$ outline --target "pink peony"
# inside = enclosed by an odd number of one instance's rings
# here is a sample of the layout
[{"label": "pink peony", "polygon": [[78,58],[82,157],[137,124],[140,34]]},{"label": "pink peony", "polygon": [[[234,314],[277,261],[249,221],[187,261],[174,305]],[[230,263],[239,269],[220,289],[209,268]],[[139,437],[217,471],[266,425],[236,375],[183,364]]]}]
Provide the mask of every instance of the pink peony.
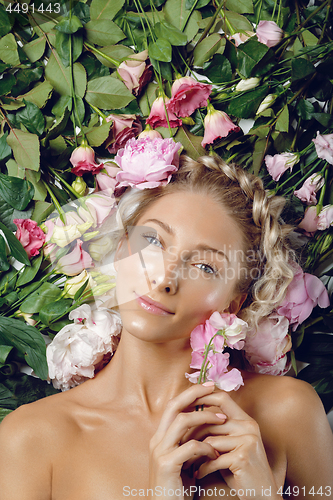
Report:
[{"label": "pink peony", "polygon": [[49,371],[49,377],[52,381],[55,388],[63,390],[67,390],[77,385],[94,376],[97,366],[102,362],[105,355],[113,353],[117,345],[118,341],[117,336],[120,334],[122,325],[119,315],[115,312],[109,312],[103,309],[92,311],[88,304],[84,304],[69,313],[69,319],[74,320],[74,323],[68,325],[61,329],[47,347],[46,353]]},{"label": "pink peony", "polygon": [[326,288],[318,277],[304,272],[298,264],[294,263],[294,277],[287,289],[287,293],[285,298],[281,305],[277,309],[277,313],[286,317],[293,326],[293,331],[295,331],[299,324],[309,317],[314,307],[318,305],[323,308],[328,307],[330,302]]},{"label": "pink peony", "polygon": [[198,108],[207,106],[207,101],[212,89],[212,85],[201,83],[189,76],[185,77],[177,78],[174,82],[171,90],[172,96],[167,105],[168,112],[174,113],[178,116],[183,117],[188,117]]},{"label": "pink peony", "polygon": [[[169,101],[167,97],[159,97],[153,102],[149,116],[146,120],[146,123],[154,128],[157,127],[168,127],[165,110]],[[167,109],[169,123],[171,128],[182,126],[182,121],[178,118],[177,118],[175,114]]]},{"label": "pink peony", "polygon": [[257,37],[259,42],[264,44],[269,47],[273,47],[281,41],[283,37],[283,30],[277,26],[277,24],[273,21],[260,21],[257,27],[256,32]]},{"label": "pink peony", "polygon": [[16,237],[20,242],[23,246],[27,254],[29,259],[34,256],[39,255],[39,250],[43,245],[45,241],[45,234],[35,221],[28,219],[14,219],[13,222],[17,225]]},{"label": "pink peony", "polygon": [[276,375],[282,375],[287,372],[290,366],[287,362],[287,358],[286,354],[291,348],[291,339],[288,333],[289,329],[289,322],[287,318],[274,313],[261,321],[256,329],[248,332],[245,343],[245,354],[247,359],[253,368],[255,372]]},{"label": "pink peony", "polygon": [[303,183],[302,187],[298,190],[294,191],[294,195],[304,202],[311,205],[317,203],[316,197],[316,193],[324,184],[324,180],[322,176],[318,173],[314,173]]},{"label": "pink peony", "polygon": [[136,115],[132,115],[128,114],[118,115],[110,114],[106,119],[107,122],[111,121],[113,122],[108,139],[105,142],[105,146],[111,154],[116,154],[118,150],[124,147],[126,143],[129,139],[137,136],[142,130],[142,126],[140,121]]},{"label": "pink peony", "polygon": [[204,124],[205,130],[203,139],[201,144],[204,148],[208,144],[212,144],[217,139],[228,136],[230,131],[238,131],[241,129],[231,121],[229,117],[225,112],[216,110],[214,108],[210,103],[207,108],[207,114],[204,120]]},{"label": "pink peony", "polygon": [[331,226],[333,225],[333,205],[328,205],[324,207],[323,207],[318,216],[318,230],[323,230],[327,229]]},{"label": "pink peony", "polygon": [[117,187],[127,186],[136,187],[140,189],[153,188],[162,185],[166,185],[170,180],[173,172],[177,170],[179,166],[179,151],[182,146],[181,143],[176,143],[171,139],[154,139],[144,138],[139,140],[131,139],[126,143],[126,147],[119,151],[115,158],[115,162],[118,164],[122,171],[117,174],[116,178],[119,183]]},{"label": "pink peony", "polygon": [[283,153],[281,154],[277,154],[273,156],[267,155],[265,157],[265,161],[267,169],[272,178],[276,181],[278,181],[283,173],[290,168],[291,172],[293,167],[299,160],[299,156],[295,154],[291,153]]},{"label": "pink peony", "polygon": [[315,206],[309,206],[305,211],[304,217],[302,221],[299,223],[298,228],[304,230],[306,236],[311,237],[315,234],[314,233],[318,230],[318,224],[317,207]]},{"label": "pink peony", "polygon": [[85,269],[90,267],[94,267],[94,265],[91,257],[86,251],[82,249],[83,242],[79,239],[78,239],[74,248],[71,252],[64,256],[60,258],[56,265],[55,272],[64,274],[68,276],[75,276],[81,273]]},{"label": "pink peony", "polygon": [[118,73],[126,86],[136,97],[141,93],[143,89],[153,77],[153,70],[152,66],[149,61],[148,56],[148,50],[145,50],[139,53],[131,55],[128,59],[122,62],[117,69]]},{"label": "pink peony", "polygon": [[327,161],[328,163],[333,165],[333,134],[320,135],[318,131],[317,133],[317,137],[316,138],[312,140],[314,142],[316,150],[318,157]]},{"label": "pink peony", "polygon": [[81,176],[85,173],[89,172],[95,174],[99,172],[103,167],[103,163],[99,164],[95,163],[95,154],[93,150],[84,140],[81,145],[74,150],[70,158],[70,162],[72,163],[73,167],[70,171],[77,176]]}]

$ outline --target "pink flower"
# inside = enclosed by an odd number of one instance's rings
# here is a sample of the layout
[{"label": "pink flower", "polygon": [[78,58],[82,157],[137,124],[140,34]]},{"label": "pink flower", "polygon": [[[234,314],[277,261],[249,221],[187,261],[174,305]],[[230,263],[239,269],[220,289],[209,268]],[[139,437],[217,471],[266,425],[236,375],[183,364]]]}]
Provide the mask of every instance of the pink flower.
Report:
[{"label": "pink flower", "polygon": [[324,185],[324,180],[322,176],[318,173],[314,173],[303,183],[302,187],[298,190],[294,191],[294,195],[304,202],[308,204],[317,204],[316,196],[316,192]]},{"label": "pink flower", "polygon": [[177,78],[173,84],[171,90],[172,96],[167,105],[168,112],[174,113],[178,116],[183,117],[188,117],[198,108],[207,106],[207,101],[212,89],[212,85],[201,83],[189,76],[185,77]]},{"label": "pink flower", "polygon": [[264,44],[269,47],[273,47],[279,43],[283,37],[283,30],[278,27],[274,21],[260,21],[257,27],[256,34],[259,42]]},{"label": "pink flower", "polygon": [[[203,353],[208,345],[213,336],[217,333],[218,329],[213,326],[208,319],[206,322],[195,327],[191,334],[190,341],[191,347],[193,351]],[[225,341],[223,336],[216,335],[211,345],[214,347],[215,351],[222,353],[224,348]]]},{"label": "pink flower", "polygon": [[261,321],[256,329],[248,332],[245,343],[245,348],[246,358],[257,373],[264,373],[274,375],[283,375],[288,370],[286,353],[291,350],[291,339],[289,333],[289,322],[287,318],[274,313]]},{"label": "pink flower", "polygon": [[39,250],[43,245],[45,241],[45,234],[35,221],[28,219],[14,219],[13,222],[17,225],[16,237],[20,242],[23,246],[27,254],[29,259],[34,256],[39,255]]},{"label": "pink flower", "polygon": [[316,138],[312,140],[314,142],[316,150],[318,157],[327,161],[328,163],[333,165],[333,134],[320,135],[318,131],[317,132],[317,136]]},{"label": "pink flower", "polygon": [[179,166],[179,155],[178,151],[182,147],[180,143],[176,143],[171,139],[154,139],[145,138],[137,140],[131,138],[126,144],[125,148],[119,151],[114,161],[118,164],[122,171],[117,174],[116,178],[119,183],[117,187],[127,186],[136,187],[140,189],[153,188],[162,185],[166,185],[170,180],[173,172],[177,170]]},{"label": "pink flower", "polygon": [[298,264],[294,263],[294,277],[287,289],[287,293],[285,298],[281,305],[277,309],[277,313],[286,317],[293,326],[293,331],[295,331],[299,324],[309,317],[314,307],[318,305],[323,308],[328,307],[330,302],[327,291],[325,287],[318,277],[304,272]]},{"label": "pink flower", "polygon": [[139,134],[138,139],[146,138],[147,137],[151,139],[155,139],[158,138],[162,139],[163,138],[161,134],[156,130],[153,130],[151,126],[148,124],[144,130]]},{"label": "pink flower", "polygon": [[116,174],[120,171],[119,167],[114,163],[110,165],[107,163],[104,164],[104,170],[107,172],[101,172],[96,175],[96,182],[100,190],[107,191],[110,195],[113,193],[117,183],[116,178]]},{"label": "pink flower", "polygon": [[111,154],[116,154],[118,150],[124,147],[126,143],[129,139],[137,136],[142,130],[142,126],[140,121],[136,115],[132,115],[128,114],[118,115],[110,114],[106,119],[107,122],[111,121],[113,122],[108,139],[105,142],[105,146]]},{"label": "pink flower", "polygon": [[140,94],[147,83],[152,79],[153,75],[153,70],[152,66],[149,61],[148,56],[148,50],[145,50],[139,53],[131,55],[128,59],[122,62],[119,66],[117,70],[124,83],[129,90],[136,96]]},{"label": "pink flower", "polygon": [[323,230],[327,229],[331,226],[333,225],[333,205],[328,205],[324,207],[323,207],[318,216],[318,230]]},{"label": "pink flower", "polygon": [[208,104],[207,110],[207,114],[204,120],[204,124],[205,130],[203,139],[201,144],[204,148],[208,144],[212,144],[216,139],[228,136],[230,131],[238,131],[241,129],[231,121],[229,117],[225,112],[216,110],[214,108],[211,104]]},{"label": "pink flower", "polygon": [[81,176],[85,173],[89,172],[95,174],[99,172],[103,167],[103,163],[99,164],[95,163],[95,154],[92,148],[87,145],[84,140],[81,145],[74,150],[70,158],[70,162],[72,163],[73,167],[71,170],[71,172],[78,176]]},{"label": "pink flower", "polygon": [[[169,99],[165,96],[163,101],[163,97],[159,97],[153,102],[150,113],[149,117],[146,119],[146,123],[154,128],[157,127],[168,127],[165,110],[169,101]],[[167,109],[168,114],[168,118],[171,129],[172,128],[178,127],[182,125],[182,121],[178,118],[177,118],[175,114]]]},{"label": "pink flower", "polygon": [[222,334],[228,347],[233,348],[240,350],[244,347],[244,343],[243,339],[246,337],[247,323],[239,318],[234,314],[224,313],[220,314],[220,313],[216,311],[210,317],[208,321],[214,327],[218,330],[222,330]]},{"label": "pink flower", "polygon": [[91,257],[86,251],[82,249],[83,242],[79,239],[78,239],[74,248],[71,252],[64,256],[60,258],[56,265],[55,272],[58,273],[62,273],[68,276],[75,276],[80,273],[85,269],[90,267],[94,267],[94,265]]},{"label": "pink flower", "polygon": [[305,211],[304,217],[303,219],[297,227],[303,230],[304,230],[306,236],[312,237],[314,234],[318,229],[318,224],[317,207],[315,206],[309,206]]},{"label": "pink flower", "polygon": [[283,173],[290,168],[291,172],[295,163],[299,162],[299,156],[295,154],[291,153],[283,153],[281,154],[277,154],[273,156],[267,155],[265,157],[265,161],[267,169],[269,173],[275,181],[278,181]]},{"label": "pink flower", "polygon": [[212,366],[208,371],[207,380],[212,380],[220,390],[223,390],[229,392],[233,390],[238,390],[241,385],[244,385],[243,379],[241,373],[238,369],[234,368],[228,371],[225,365],[226,359],[229,363],[229,354],[213,354],[211,358]]},{"label": "pink flower", "polygon": [[63,390],[67,390],[93,377],[98,366],[103,360],[104,356],[113,353],[118,343],[118,337],[122,327],[119,315],[115,311],[109,312],[104,309],[96,310],[92,310],[88,304],[84,304],[69,313],[69,319],[74,320],[74,323],[67,325],[59,331],[47,348],[46,352],[49,371],[49,377],[52,381],[55,388]]}]

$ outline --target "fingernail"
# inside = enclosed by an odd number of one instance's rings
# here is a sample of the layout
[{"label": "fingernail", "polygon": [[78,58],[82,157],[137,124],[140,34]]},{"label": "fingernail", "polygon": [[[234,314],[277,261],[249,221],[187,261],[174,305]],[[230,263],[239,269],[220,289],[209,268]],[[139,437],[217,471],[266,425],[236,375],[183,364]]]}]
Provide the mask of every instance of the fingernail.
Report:
[{"label": "fingernail", "polygon": [[221,413],[216,413],[216,416],[219,418],[224,420],[228,418],[227,417],[225,414]]},{"label": "fingernail", "polygon": [[197,480],[198,475],[198,471],[199,470],[195,471],[193,476],[195,480],[196,478]]},{"label": "fingernail", "polygon": [[217,450],[213,450],[215,451],[216,458],[219,458],[220,455],[218,451]]},{"label": "fingernail", "polygon": [[202,385],[206,387],[211,387],[215,385],[216,384],[212,381],[209,381],[202,384]]}]

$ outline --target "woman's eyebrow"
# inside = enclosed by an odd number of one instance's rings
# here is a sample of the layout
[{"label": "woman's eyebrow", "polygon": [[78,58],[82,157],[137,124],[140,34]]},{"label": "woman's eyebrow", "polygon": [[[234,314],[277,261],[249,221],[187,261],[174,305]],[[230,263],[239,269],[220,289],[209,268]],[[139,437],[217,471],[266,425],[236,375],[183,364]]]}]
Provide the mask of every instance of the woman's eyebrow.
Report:
[{"label": "woman's eyebrow", "polygon": [[[229,263],[230,261],[226,253],[221,250],[216,249],[205,244],[198,244],[195,248],[196,250],[209,251],[222,255]],[[169,234],[173,236],[174,236],[175,233],[173,229],[167,224],[157,219],[148,219],[142,223],[142,225],[146,224],[148,222],[153,222],[157,224],[161,227]]]}]

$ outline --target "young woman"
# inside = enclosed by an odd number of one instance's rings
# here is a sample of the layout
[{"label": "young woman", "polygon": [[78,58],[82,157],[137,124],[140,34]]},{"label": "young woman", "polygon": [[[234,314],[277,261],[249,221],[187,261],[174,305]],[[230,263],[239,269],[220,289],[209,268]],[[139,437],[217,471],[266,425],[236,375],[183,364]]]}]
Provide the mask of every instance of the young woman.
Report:
[{"label": "young woman", "polygon": [[[284,200],[276,197],[268,198],[259,179],[214,157],[203,157],[197,162],[185,158],[166,186],[141,190],[134,189],[122,199],[119,208],[127,235],[120,240],[116,254],[117,296],[123,327],[119,344],[111,362],[92,379],[68,391],[24,406],[7,416],[0,427],[0,500],[117,500],[134,497],[184,499],[233,497],[243,499],[282,498],[283,487],[287,488],[287,498],[330,498],[333,490],[333,438],[322,405],[314,390],[307,384],[289,377],[277,377],[249,372],[245,361],[234,359],[233,364],[241,370],[244,383],[239,389],[228,393],[215,388],[213,383],[191,384],[185,376],[191,361],[190,335],[193,329],[204,322],[215,312],[237,314],[251,326],[267,316],[282,300],[292,277],[291,254],[285,240],[288,228],[278,222]],[[144,260],[131,258],[137,249],[141,249]]]}]

